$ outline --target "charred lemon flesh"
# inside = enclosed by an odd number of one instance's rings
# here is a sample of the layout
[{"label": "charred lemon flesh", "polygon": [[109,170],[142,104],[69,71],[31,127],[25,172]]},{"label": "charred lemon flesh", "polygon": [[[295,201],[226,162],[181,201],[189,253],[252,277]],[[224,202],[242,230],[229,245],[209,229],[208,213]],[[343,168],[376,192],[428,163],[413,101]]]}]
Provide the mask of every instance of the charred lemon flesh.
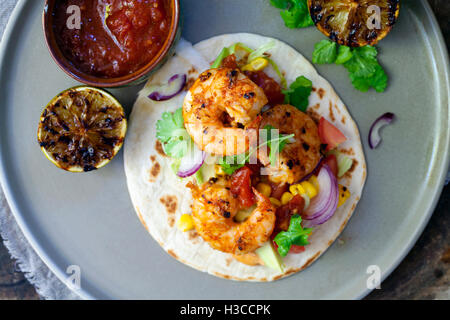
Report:
[{"label": "charred lemon flesh", "polygon": [[400,0],[308,0],[308,5],[312,19],[319,30],[332,40],[342,45],[356,47],[375,44],[387,35],[397,20],[399,12]]},{"label": "charred lemon flesh", "polygon": [[38,142],[45,156],[58,167],[71,172],[88,172],[103,167],[117,154],[123,143],[127,128],[127,123],[124,111],[121,105],[112,95],[100,89],[82,86],[69,89],[61,93],[52,100],[44,110],[41,116],[38,131]]}]

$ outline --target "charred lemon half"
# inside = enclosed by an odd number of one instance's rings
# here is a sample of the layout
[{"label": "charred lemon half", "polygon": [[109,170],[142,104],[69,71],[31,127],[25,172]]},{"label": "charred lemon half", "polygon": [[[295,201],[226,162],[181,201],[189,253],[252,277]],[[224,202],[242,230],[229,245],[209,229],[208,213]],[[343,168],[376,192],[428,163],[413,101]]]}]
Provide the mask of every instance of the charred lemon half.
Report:
[{"label": "charred lemon half", "polygon": [[308,5],[312,19],[319,30],[332,40],[342,45],[356,47],[375,44],[387,35],[397,20],[399,13],[400,0],[308,0]]},{"label": "charred lemon half", "polygon": [[123,144],[127,128],[127,123],[123,108],[115,98],[105,91],[93,87],[80,86],[63,91],[51,101],[44,110],[41,116],[38,131],[38,141],[43,152],[49,160],[62,169],[72,172],[88,172],[105,166],[117,153]]}]

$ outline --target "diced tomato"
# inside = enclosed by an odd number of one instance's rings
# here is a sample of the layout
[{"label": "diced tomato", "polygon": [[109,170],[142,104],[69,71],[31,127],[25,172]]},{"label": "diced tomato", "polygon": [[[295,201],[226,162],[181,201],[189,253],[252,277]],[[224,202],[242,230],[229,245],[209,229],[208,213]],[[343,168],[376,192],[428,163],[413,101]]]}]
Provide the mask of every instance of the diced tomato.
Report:
[{"label": "diced tomato", "polygon": [[301,215],[304,209],[305,201],[301,195],[295,195],[288,203],[277,208],[276,213],[276,220],[275,231],[284,230],[284,231],[288,230],[290,222],[292,215],[297,214]]},{"label": "diced tomato", "polygon": [[283,194],[288,191],[288,184],[279,184],[271,183],[272,193],[271,192],[271,197],[275,198],[279,200],[280,200]]},{"label": "diced tomato", "polygon": [[286,98],[282,92],[281,86],[272,78],[262,71],[245,71],[244,73],[257,85],[262,88],[267,97],[269,101],[269,105],[274,106],[278,104],[282,104]]},{"label": "diced tomato", "polygon": [[259,175],[261,168],[261,164],[259,163],[255,164],[247,164],[246,167],[247,167],[251,170],[252,174]]},{"label": "diced tomato", "polygon": [[296,254],[301,253],[305,251],[305,247],[304,246],[292,245],[290,249],[289,253],[292,253]]},{"label": "diced tomato", "polygon": [[337,177],[338,171],[338,165],[336,156],[333,154],[328,156],[327,156],[322,163],[322,167],[325,164],[327,164],[332,172],[333,172],[334,176]]},{"label": "diced tomato", "polygon": [[340,144],[346,141],[347,139],[343,133],[332,124],[324,118],[322,117],[319,122],[319,126],[318,130],[320,139],[322,143],[327,145],[326,152],[334,149]]},{"label": "diced tomato", "polygon": [[246,166],[233,173],[231,180],[231,192],[237,196],[240,201],[242,208],[248,208],[255,204],[255,198],[252,189],[251,184],[251,180],[252,170]]},{"label": "diced tomato", "polygon": [[247,164],[246,166],[252,171],[251,184],[252,186],[256,186],[258,183],[262,182],[260,173],[262,165],[258,162],[257,164]]}]

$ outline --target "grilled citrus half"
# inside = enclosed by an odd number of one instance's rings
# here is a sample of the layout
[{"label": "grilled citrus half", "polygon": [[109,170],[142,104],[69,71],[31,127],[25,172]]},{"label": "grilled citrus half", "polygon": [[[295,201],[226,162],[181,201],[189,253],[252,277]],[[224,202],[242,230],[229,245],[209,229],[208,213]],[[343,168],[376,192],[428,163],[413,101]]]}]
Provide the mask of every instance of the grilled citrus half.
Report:
[{"label": "grilled citrus half", "polygon": [[319,30],[332,40],[342,45],[356,47],[375,44],[386,36],[392,28],[398,18],[399,12],[400,0],[308,0],[308,5],[312,19]]},{"label": "grilled citrus half", "polygon": [[58,167],[71,172],[87,172],[103,167],[117,154],[123,143],[127,128],[127,123],[123,108],[115,98],[105,91],[95,88],[82,86],[69,89],[61,93],[50,102],[42,113],[38,130],[38,141],[45,156]]}]

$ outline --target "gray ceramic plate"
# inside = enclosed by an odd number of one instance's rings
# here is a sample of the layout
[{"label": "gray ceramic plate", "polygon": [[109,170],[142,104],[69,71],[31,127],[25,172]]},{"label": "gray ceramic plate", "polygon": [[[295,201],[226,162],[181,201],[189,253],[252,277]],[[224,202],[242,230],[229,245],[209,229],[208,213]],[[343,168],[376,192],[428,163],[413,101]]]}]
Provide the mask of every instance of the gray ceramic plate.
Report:
[{"label": "gray ceramic plate", "polygon": [[[352,219],[338,241],[312,266],[299,274],[277,282],[260,284],[228,281],[198,272],[174,260],[162,250],[139,223],[128,196],[121,153],[105,168],[89,174],[73,174],[57,169],[43,156],[36,142],[36,130],[42,108],[57,93],[76,84],[55,65],[47,51],[41,29],[42,1],[20,1],[7,30],[0,55],[0,109],[1,173],[3,186],[16,218],[31,243],[42,258],[60,278],[65,278],[68,265],[78,265],[81,269],[81,295],[87,298],[236,299],[360,298],[368,293],[366,269],[370,265],[379,265],[384,278],[391,272],[411,248],[427,222],[439,196],[448,164],[449,137],[448,58],[439,29],[426,1],[403,1],[399,22],[388,37],[379,44],[380,58],[390,77],[389,89],[384,94],[359,92],[352,88],[345,70],[338,66],[319,66],[319,72],[333,84],[359,125],[363,138],[369,173],[363,196]],[[222,33],[251,32],[279,38],[294,46],[307,57],[311,57],[314,43],[324,38],[317,29],[291,30],[285,28],[277,10],[269,6],[269,1],[213,0],[184,0],[184,37],[194,42]],[[397,114],[398,122],[383,131],[384,142],[375,152],[367,147],[367,135],[371,122],[388,110]],[[129,110],[139,88],[112,90]]]}]

